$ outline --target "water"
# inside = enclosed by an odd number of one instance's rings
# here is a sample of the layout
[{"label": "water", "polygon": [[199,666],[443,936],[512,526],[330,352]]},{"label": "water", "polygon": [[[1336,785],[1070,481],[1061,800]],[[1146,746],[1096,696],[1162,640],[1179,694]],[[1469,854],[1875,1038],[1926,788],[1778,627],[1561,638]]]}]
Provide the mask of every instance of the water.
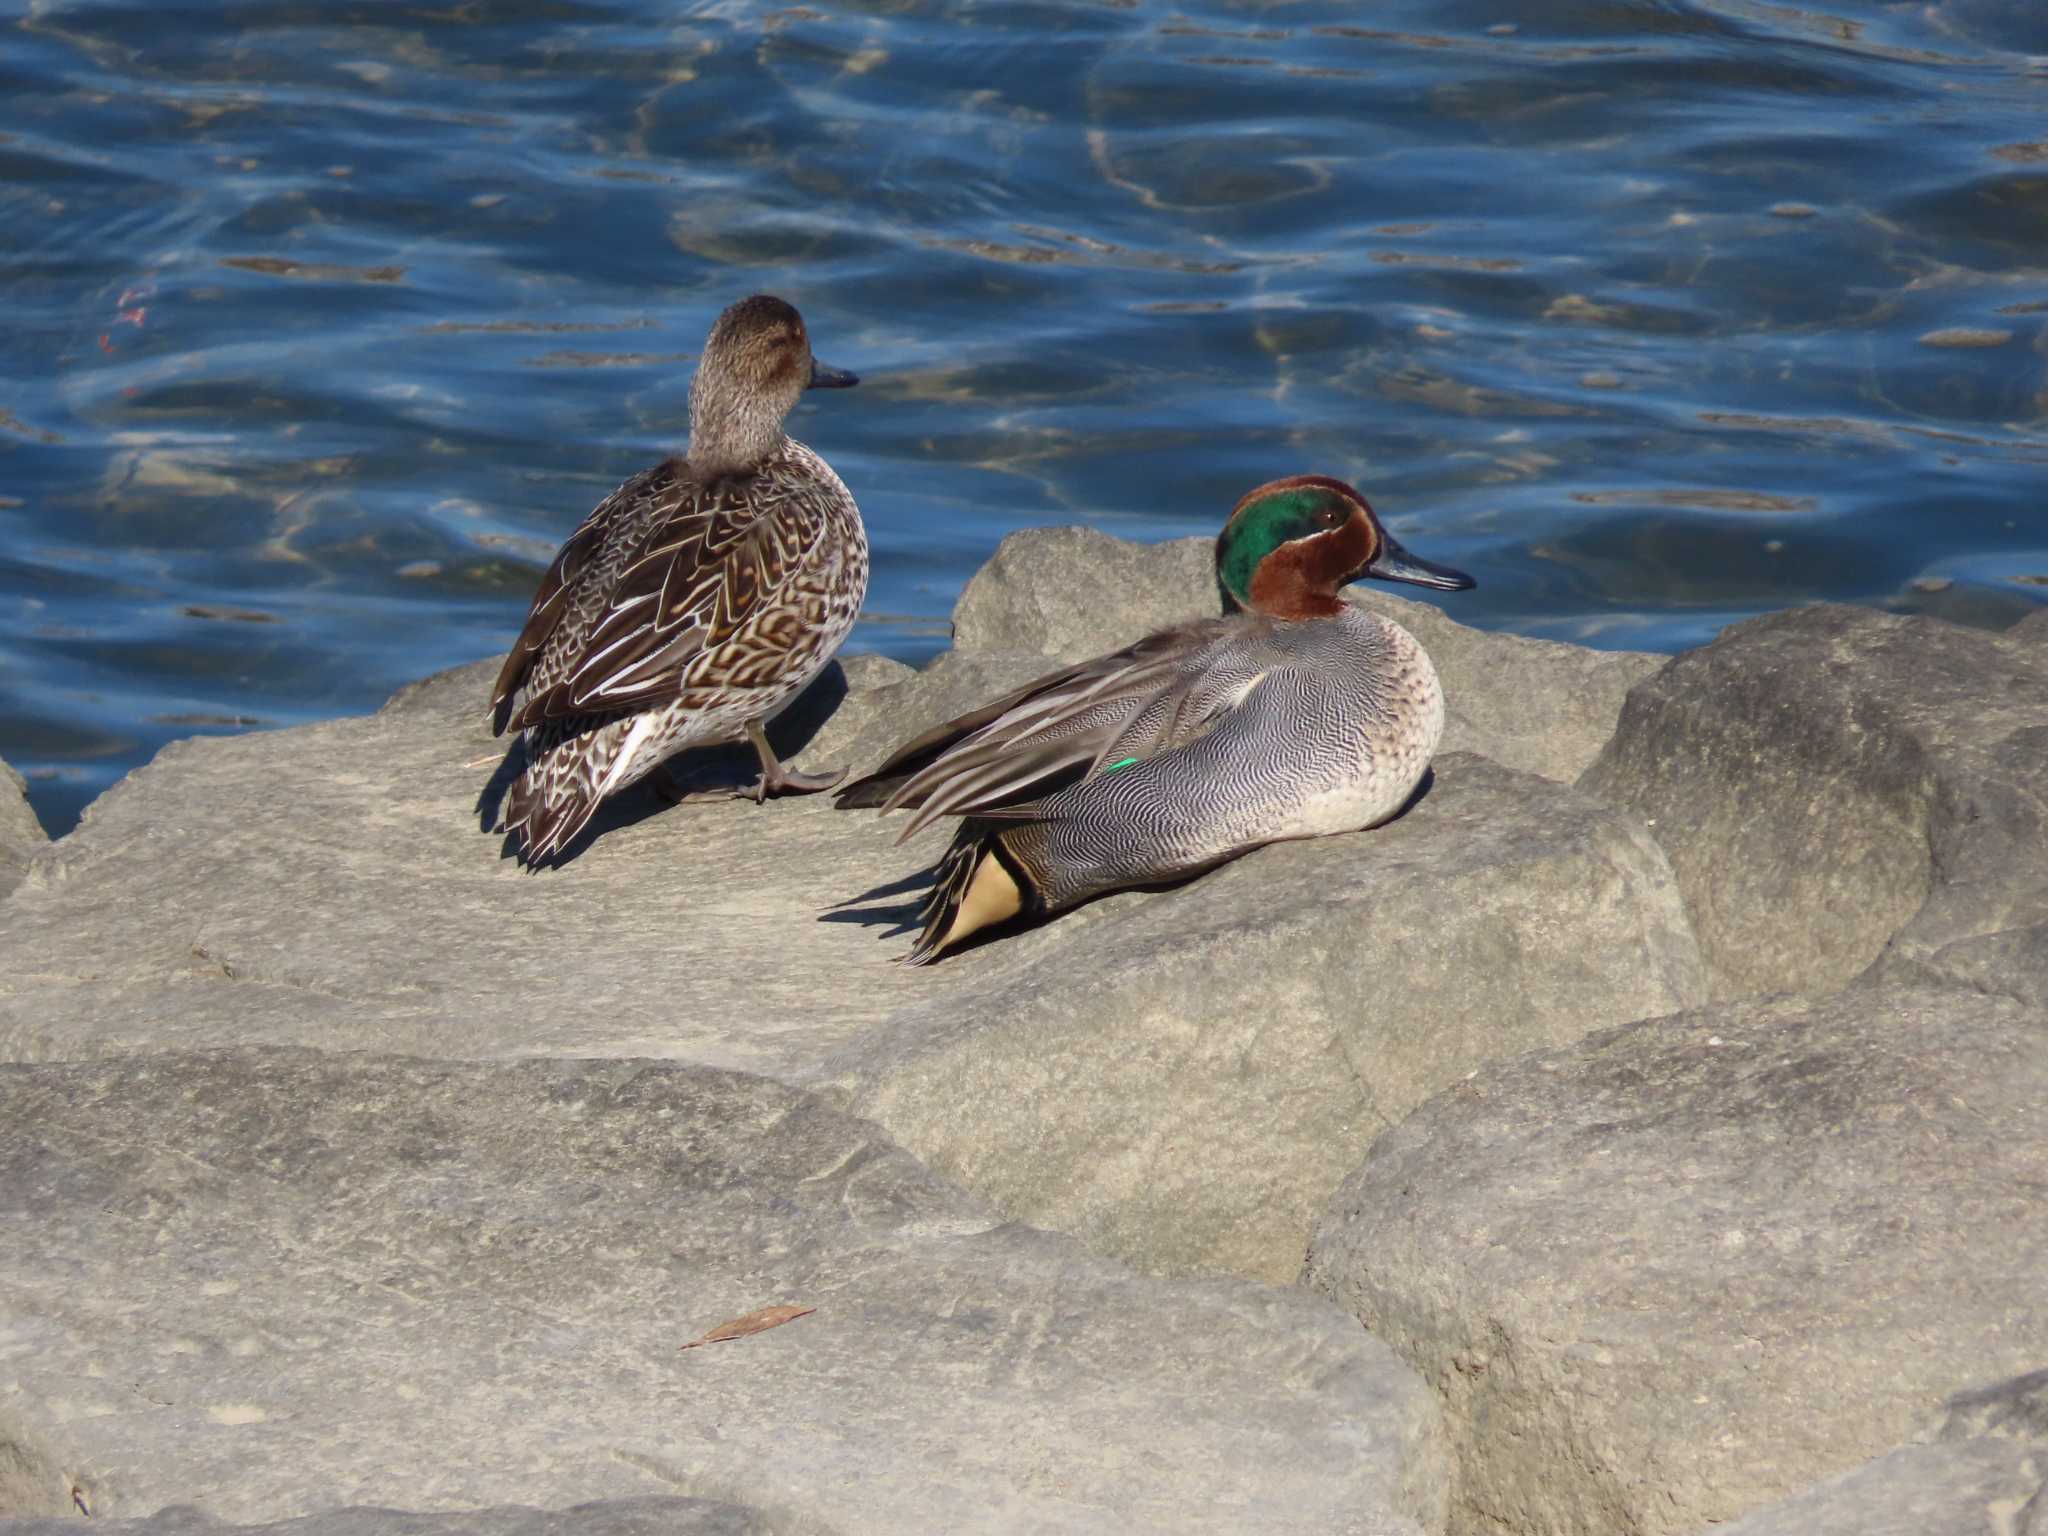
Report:
[{"label": "water", "polygon": [[1156,5],[904,0],[678,7],[665,0],[223,0],[209,4],[0,3],[0,612],[0,742],[53,831],[167,739],[363,711],[423,672],[503,650],[553,546],[609,487],[682,443],[692,356],[723,303],[765,288],[803,308],[821,356],[864,375],[859,390],[808,399],[792,424],[855,488],[876,541],[876,578],[853,647],[927,656],[963,580],[1011,528],[1080,519],[1138,539],[1212,531],[1242,489],[1293,470],[1354,478],[1416,552],[1473,571],[1481,588],[1444,601],[1467,622],[1606,645],[1678,649],[1745,615],[1815,598],[1919,608],[2002,625],[2048,597],[2048,9],[2031,0],[1785,5],[1753,0],[1424,0]]}]

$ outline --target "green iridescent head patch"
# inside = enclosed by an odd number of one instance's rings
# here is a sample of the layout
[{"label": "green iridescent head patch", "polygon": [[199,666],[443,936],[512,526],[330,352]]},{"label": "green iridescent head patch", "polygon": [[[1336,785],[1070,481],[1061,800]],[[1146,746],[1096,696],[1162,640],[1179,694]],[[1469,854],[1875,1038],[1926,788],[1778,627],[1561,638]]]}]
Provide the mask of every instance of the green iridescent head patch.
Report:
[{"label": "green iridescent head patch", "polygon": [[1242,505],[1218,537],[1216,564],[1219,589],[1226,612],[1249,609],[1252,583],[1260,564],[1281,545],[1330,530],[1317,514],[1337,499],[1331,490],[1321,485],[1301,485],[1278,490]]}]

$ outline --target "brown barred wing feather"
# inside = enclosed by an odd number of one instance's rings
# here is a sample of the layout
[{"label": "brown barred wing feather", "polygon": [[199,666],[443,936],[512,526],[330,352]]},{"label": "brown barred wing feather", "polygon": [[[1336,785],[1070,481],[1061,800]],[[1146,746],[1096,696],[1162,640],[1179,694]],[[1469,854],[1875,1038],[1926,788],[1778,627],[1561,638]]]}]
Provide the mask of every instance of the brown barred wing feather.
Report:
[{"label": "brown barred wing feather", "polygon": [[[643,490],[656,504],[638,509],[647,526],[643,537],[625,540],[631,557],[588,566],[588,581],[605,583],[597,602],[567,605],[588,612],[583,622],[557,625],[533,674],[534,684],[509,719],[520,727],[587,714],[617,714],[676,701],[686,684],[711,681],[694,665],[702,653],[728,645],[767,605],[771,606],[824,531],[819,519],[773,517],[780,499],[759,482],[718,481],[705,486],[680,476]],[[746,671],[746,658],[733,656],[734,669]]]},{"label": "brown barred wing feather", "polygon": [[588,610],[588,588],[606,584],[607,567],[617,569],[617,540],[634,513],[662,494],[672,476],[673,464],[666,464],[634,476],[599,503],[582,521],[558,551],[542,579],[523,626],[497,676],[492,693],[493,732],[500,735],[515,724],[512,717],[523,693],[530,693],[537,664],[552,645],[568,614]]}]

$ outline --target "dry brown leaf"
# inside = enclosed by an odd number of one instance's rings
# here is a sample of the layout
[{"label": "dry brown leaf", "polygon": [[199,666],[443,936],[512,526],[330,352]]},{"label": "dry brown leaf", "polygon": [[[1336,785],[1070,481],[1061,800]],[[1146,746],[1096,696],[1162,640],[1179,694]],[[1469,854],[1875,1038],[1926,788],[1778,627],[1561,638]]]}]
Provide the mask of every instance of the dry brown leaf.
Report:
[{"label": "dry brown leaf", "polygon": [[721,1324],[695,1339],[678,1347],[685,1350],[713,1343],[727,1341],[755,1334],[781,1326],[815,1311],[814,1306],[772,1305],[754,1311]]}]

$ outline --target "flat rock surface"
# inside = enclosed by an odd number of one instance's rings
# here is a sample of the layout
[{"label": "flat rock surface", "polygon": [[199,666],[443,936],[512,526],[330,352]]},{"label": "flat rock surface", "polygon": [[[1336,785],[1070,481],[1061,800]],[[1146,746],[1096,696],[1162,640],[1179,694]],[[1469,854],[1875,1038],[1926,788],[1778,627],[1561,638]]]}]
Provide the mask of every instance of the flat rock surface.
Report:
[{"label": "flat rock surface", "polygon": [[29,861],[46,847],[49,840],[26,796],[26,782],[7,762],[0,761],[0,898],[4,898],[23,878]]},{"label": "flat rock surface", "polygon": [[[1443,607],[1394,594],[1420,592],[1416,587],[1368,580],[1345,589],[1352,602],[1406,626],[1431,656],[1445,688],[1448,715],[1444,751],[1475,751],[1507,766],[1570,782],[1589,765],[1613,732],[1627,689],[1659,669],[1665,658],[1640,652],[1608,651],[1477,630],[1455,622],[1458,594],[1440,594]],[[1024,530],[1009,536],[965,588],[955,610],[955,643],[959,653],[1025,653],[1061,663],[1079,660],[1128,644],[1163,626],[1220,612],[1212,538],[1191,537],[1148,547],[1080,527]]]},{"label": "flat rock surface", "polygon": [[1422,1372],[1445,1402],[1457,1473],[1451,1530],[1682,1532],[1734,1517],[1861,1464],[1932,1427],[1951,1392],[2036,1367],[2048,1354],[2048,1224],[2040,1216],[2048,1181],[2048,1012],[1959,990],[1870,989],[1807,1005],[1787,999],[1718,1006],[1602,1032],[1578,1044],[1492,1066],[1434,1099],[1380,1140],[1328,1209],[1312,1244],[1305,1280],[1346,1307]]},{"label": "flat rock surface", "polygon": [[[1563,784],[1462,754],[1442,757],[1435,785],[1403,819],[1373,832],[1267,849],[1177,890],[1125,894],[921,969],[897,965],[940,831],[898,848],[892,821],[809,799],[664,804],[638,790],[599,815],[603,831],[562,867],[528,873],[481,831],[474,806],[503,749],[483,728],[488,662],[410,687],[377,715],[256,736],[182,741],[103,797],[0,916],[0,946],[31,959],[0,978],[0,1059],[40,1061],[257,1042],[470,1059],[619,1056],[676,1059],[820,1086],[1004,1209],[1157,1271],[1216,1269],[1291,1281],[1314,1213],[1380,1128],[1485,1059],[1700,1001],[1704,979],[1670,869],[1638,821]],[[802,765],[873,765],[896,741],[1045,669],[1042,653],[963,649],[920,671],[855,657],[777,730]],[[703,781],[751,776],[741,752],[697,760]]]},{"label": "flat rock surface", "polygon": [[1951,1444],[1906,1446],[1780,1503],[1713,1530],[1716,1536],[2048,1536],[2048,1452],[2002,1439],[1978,1439]]},{"label": "flat rock surface", "polygon": [[2012,997],[2036,1007],[2048,1008],[2048,922],[1957,940],[1919,957],[1908,957],[1895,951],[1883,955],[1867,976],[1877,984],[1895,980],[1957,984],[1989,993]]},{"label": "flat rock surface", "polygon": [[[712,1500],[648,1497],[583,1504],[562,1510],[540,1510],[513,1506],[440,1514],[361,1506],[262,1524],[229,1524],[191,1506],[173,1506],[147,1518],[97,1520],[90,1528],[99,1536],[780,1536],[780,1525],[743,1506]],[[77,1518],[0,1519],[0,1536],[78,1536],[83,1528]]]},{"label": "flat rock surface", "polygon": [[[734,1503],[801,1531],[1413,1531],[1442,1509],[1435,1406],[1419,1383],[1347,1317],[1310,1294],[1234,1281],[1144,1280],[1060,1237],[1001,1221],[862,1122],[763,1078],[649,1062],[472,1064],[250,1048],[113,1062],[0,1067],[0,1402],[19,1513],[133,1515],[190,1502],[229,1522],[269,1521],[355,1504],[449,1510],[666,1495]],[[817,1309],[778,1328],[684,1351],[705,1330],[773,1303]]]},{"label": "flat rock surface", "polygon": [[[481,829],[474,806],[502,751],[480,719],[488,663],[409,688],[380,714],[262,735],[179,741],[102,797],[49,857],[47,878],[0,910],[0,943],[33,963],[0,980],[0,1056],[23,1060],[258,1040],[468,1058],[524,1055],[671,1057],[789,1076],[886,1013],[888,996],[838,983],[863,969],[898,986],[945,981],[886,963],[904,945],[856,922],[822,922],[832,904],[922,868],[928,849],[897,849],[871,814],[840,813],[818,797],[754,804],[728,799],[666,807],[649,791],[633,791],[599,814],[606,831],[562,868],[527,872]],[[885,687],[904,682],[909,669],[881,664]]]},{"label": "flat rock surface", "polygon": [[1705,648],[1680,655],[1631,693],[1618,730],[1580,785],[1647,818],[1677,871],[1719,998],[1776,990],[1821,995],[1845,984],[1878,960],[1914,962],[1964,938],[2048,922],[2048,625],[2034,618],[2001,635],[1847,607],[1812,606],[1736,624]]}]

